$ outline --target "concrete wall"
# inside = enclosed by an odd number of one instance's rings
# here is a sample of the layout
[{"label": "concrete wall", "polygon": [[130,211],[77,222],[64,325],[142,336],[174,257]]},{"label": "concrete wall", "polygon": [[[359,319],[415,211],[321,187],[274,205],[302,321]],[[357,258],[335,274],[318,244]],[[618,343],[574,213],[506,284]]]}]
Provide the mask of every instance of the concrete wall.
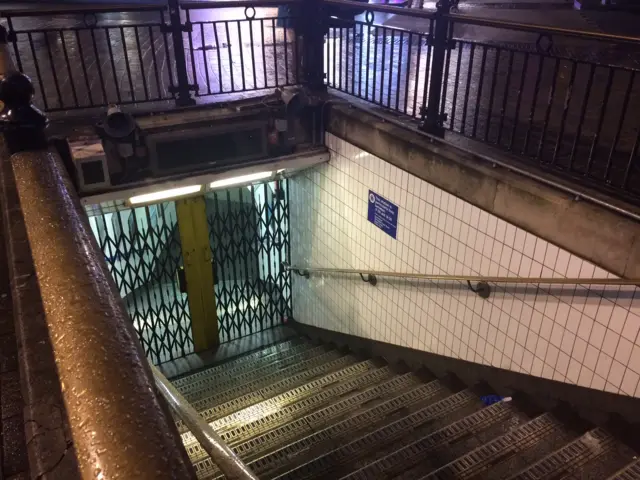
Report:
[{"label": "concrete wall", "polygon": [[[609,288],[577,286],[553,287],[530,285],[519,287],[493,285],[494,293],[485,301],[467,289],[466,284],[398,281],[381,278],[375,288],[356,277],[314,275],[308,280],[294,275],[293,286],[294,318],[303,323],[556,380],[627,395],[640,396],[640,342],[640,294],[634,286]],[[488,212],[498,209],[522,217],[530,216],[532,209],[555,205],[550,201],[541,205],[532,198],[509,199],[510,186],[494,181],[490,194],[481,174],[439,180],[462,193],[457,196],[330,134],[326,138],[333,157],[330,163],[303,173],[290,181],[292,264],[428,273],[601,278],[614,275],[566,249]],[[398,235],[396,241],[367,220],[368,193],[371,189],[399,206]],[[562,238],[582,249],[591,242],[589,232],[559,218],[545,229],[562,228]],[[403,151],[396,151],[392,157],[395,164],[410,164]],[[486,198],[486,208],[480,208],[460,197]],[[369,134],[369,151],[380,146],[374,132]],[[597,241],[610,234],[622,240],[628,232],[603,232]],[[434,161],[433,169],[455,168]],[[420,165],[429,170],[426,161]]]}]

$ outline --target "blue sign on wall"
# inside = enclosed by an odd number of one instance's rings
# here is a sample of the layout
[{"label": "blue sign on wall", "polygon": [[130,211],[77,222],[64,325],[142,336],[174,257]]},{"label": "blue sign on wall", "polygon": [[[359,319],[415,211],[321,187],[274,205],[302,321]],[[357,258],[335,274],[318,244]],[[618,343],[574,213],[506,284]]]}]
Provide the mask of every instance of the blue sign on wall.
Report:
[{"label": "blue sign on wall", "polygon": [[368,214],[368,220],[396,240],[398,217],[398,206],[390,202],[383,197],[370,190],[369,191]]}]

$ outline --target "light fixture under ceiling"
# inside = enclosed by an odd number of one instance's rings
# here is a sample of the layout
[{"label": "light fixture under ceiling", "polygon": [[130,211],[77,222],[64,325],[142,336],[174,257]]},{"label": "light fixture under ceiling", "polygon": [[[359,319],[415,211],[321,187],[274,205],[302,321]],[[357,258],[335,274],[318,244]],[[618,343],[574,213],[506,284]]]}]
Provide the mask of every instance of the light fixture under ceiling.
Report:
[{"label": "light fixture under ceiling", "polygon": [[271,171],[264,171],[266,172],[261,172],[245,175],[218,180],[215,181],[210,184],[210,188],[213,189],[225,187],[233,185],[243,184],[265,179],[271,177],[274,173]]},{"label": "light fixture under ceiling", "polygon": [[200,192],[202,189],[202,185],[191,185],[189,186],[179,187],[140,195],[129,198],[129,203],[133,205],[148,203],[175,198]]}]

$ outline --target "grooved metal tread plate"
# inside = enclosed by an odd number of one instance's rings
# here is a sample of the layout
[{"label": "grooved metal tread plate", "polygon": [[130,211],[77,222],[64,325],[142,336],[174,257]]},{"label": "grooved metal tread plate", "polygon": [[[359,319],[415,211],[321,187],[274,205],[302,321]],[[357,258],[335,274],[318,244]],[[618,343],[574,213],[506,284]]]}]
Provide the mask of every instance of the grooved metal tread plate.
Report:
[{"label": "grooved metal tread plate", "polygon": [[520,472],[509,478],[523,480],[534,480],[545,479],[559,472],[569,472],[577,468],[591,460],[614,450],[616,442],[613,436],[601,428],[596,428],[586,433],[574,441],[561,448]]},{"label": "grooved metal tread plate", "polygon": [[[246,459],[249,455],[254,458],[260,454],[301,436],[312,433],[314,429],[327,424],[331,421],[376,399],[380,399],[391,392],[396,392],[420,384],[420,379],[412,373],[396,376],[363,391],[347,397],[331,405],[256,437],[237,445],[233,449],[240,457]],[[217,468],[209,458],[194,465],[199,478],[204,478],[217,472]],[[385,367],[381,370],[391,371],[389,367]]]},{"label": "grooved metal tread plate", "polygon": [[442,445],[452,443],[463,437],[479,430],[488,425],[499,422],[512,414],[512,408],[510,404],[505,402],[500,402],[478,411],[431,433],[419,440],[403,447],[342,478],[353,480],[376,478],[383,475],[390,470],[413,465],[429,452]]},{"label": "grooved metal tread plate", "polygon": [[[348,355],[344,357],[342,353],[335,351],[330,351],[325,353],[300,362],[283,369],[258,378],[250,382],[235,386],[226,390],[222,391],[200,400],[192,402],[192,406],[199,412],[228,401],[234,398],[276,382],[283,377],[287,377],[293,374],[311,370],[321,365],[332,362],[341,358],[346,358],[344,365],[351,364],[356,362],[355,357]],[[311,372],[311,376],[315,372]]]},{"label": "grooved metal tread plate", "polygon": [[422,479],[436,479],[440,480],[451,479],[464,479],[473,477],[492,465],[524,450],[546,438],[556,430],[562,428],[561,424],[549,413],[540,416],[512,431],[474,450],[424,477]]},{"label": "grooved metal tread plate", "polygon": [[417,426],[450,413],[465,405],[475,401],[479,402],[478,397],[469,391],[465,390],[456,394],[451,395],[440,401],[417,411],[379,429],[358,438],[344,445],[334,449],[276,478],[281,479],[298,479],[316,477],[322,474],[334,467],[350,461],[380,445],[388,443],[394,439],[400,437]]},{"label": "grooved metal tread plate", "polygon": [[297,338],[289,339],[256,351],[241,356],[233,360],[209,367],[199,371],[171,381],[174,386],[179,390],[196,380],[203,378],[208,378],[242,366],[247,366],[251,367],[257,361],[264,360],[273,355],[295,348],[314,345],[305,342],[303,338]]},{"label": "grooved metal tread plate", "polygon": [[305,384],[315,379],[326,375],[330,375],[334,371],[342,369],[354,363],[355,359],[350,356],[344,356],[332,361],[318,365],[308,370],[297,373],[281,380],[261,388],[254,390],[202,411],[200,415],[205,415],[213,420],[218,419],[252,405],[269,399],[276,395],[286,392],[294,388]]},{"label": "grooved metal tread plate", "polygon": [[640,480],[640,460],[638,460],[628,465],[614,475],[610,476],[607,480]]},{"label": "grooved metal tread plate", "polygon": [[318,346],[313,348],[296,351],[292,354],[278,360],[262,365],[259,364],[248,370],[239,372],[231,371],[210,381],[207,379],[201,379],[192,384],[193,388],[188,392],[182,394],[191,402],[208,397],[211,393],[224,390],[228,388],[246,383],[260,377],[278,372],[283,370],[302,361],[322,355],[328,351],[325,346]]},{"label": "grooved metal tread plate", "polygon": [[[278,469],[286,468],[289,463],[298,456],[313,451],[314,447],[321,447],[325,444],[334,444],[344,438],[354,434],[367,426],[374,426],[385,419],[412,406],[417,405],[427,400],[449,392],[439,381],[433,381],[427,384],[420,385],[391,399],[316,432],[284,447],[250,462],[250,467],[258,477],[266,472],[273,472]],[[317,412],[316,418],[311,420],[311,429],[320,425],[325,412]],[[199,478],[210,478],[204,475],[200,476],[197,463],[196,468]]]},{"label": "grooved metal tread plate", "polygon": [[[269,413],[316,394],[322,390],[357,375],[362,375],[377,368],[374,360],[367,360],[334,372],[299,386],[263,401],[237,411],[221,418],[214,418],[212,408],[199,413],[205,421],[210,422],[215,430],[220,434],[222,429],[234,428],[251,421],[261,418]],[[386,372],[391,372],[390,367],[383,367],[377,375],[382,375]],[[184,431],[184,425],[177,421],[180,432]]]},{"label": "grooved metal tread plate", "polygon": [[[283,405],[275,399],[264,402],[257,408],[250,407],[254,412],[254,416],[241,416],[242,411],[214,422],[210,424],[228,446],[233,446],[244,440],[261,434],[278,426],[289,422],[304,414],[317,409],[335,401],[351,391],[371,385],[390,377],[393,373],[391,367],[384,367],[380,369],[368,371],[354,378],[347,377],[347,381],[325,389],[315,395],[304,398],[297,402]],[[199,461],[207,455],[196,441],[192,444],[184,444],[192,462]],[[231,417],[238,416],[235,420],[227,421]],[[348,368],[357,367],[363,364],[356,364]],[[374,368],[373,362],[369,361]],[[301,387],[295,390],[302,390]]]}]

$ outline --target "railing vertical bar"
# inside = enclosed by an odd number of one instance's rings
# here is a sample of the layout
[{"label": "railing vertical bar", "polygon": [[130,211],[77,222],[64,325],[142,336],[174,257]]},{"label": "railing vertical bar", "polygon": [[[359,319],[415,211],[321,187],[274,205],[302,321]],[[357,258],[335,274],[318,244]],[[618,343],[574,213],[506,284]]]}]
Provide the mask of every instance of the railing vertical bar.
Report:
[{"label": "railing vertical bar", "polygon": [[343,29],[341,26],[339,29],[339,42],[338,65],[338,89],[342,91],[343,89],[343,77],[342,73],[343,61]]},{"label": "railing vertical bar", "polygon": [[562,116],[562,119],[560,123],[560,128],[557,139],[552,159],[552,164],[555,164],[562,142],[564,136],[565,126],[567,116],[569,109],[572,94],[577,71],[577,63],[572,61],[571,64],[571,70],[568,90],[565,98]]},{"label": "railing vertical bar", "polygon": [[[65,39],[63,31],[59,29],[59,34],[63,52],[64,57],[67,68],[68,78],[69,85],[71,86],[72,95],[74,100],[74,106],[78,107],[79,105],[77,93],[73,77]],[[113,62],[113,56],[110,50],[110,56]],[[108,43],[111,50],[110,41]],[[120,100],[119,96],[118,94],[119,102]],[[120,91],[116,90],[118,92]]]},{"label": "railing vertical bar", "polygon": [[575,156],[576,149],[580,140],[583,125],[591,93],[591,88],[595,74],[595,65],[590,64],[590,71],[586,87],[579,120],[578,122],[576,134],[572,147],[569,164],[569,170],[573,170],[573,164]]},{"label": "railing vertical bar", "polygon": [[522,73],[520,81],[516,103],[516,108],[515,108],[513,124],[510,137],[509,144],[507,148],[508,152],[512,150],[516,132],[518,125],[519,121],[520,111],[522,100],[522,93],[523,93],[527,70],[528,70],[530,54],[527,51],[524,55]]},{"label": "railing vertical bar", "polygon": [[351,73],[352,71],[351,80],[352,80],[351,85],[351,94],[355,96],[355,87],[356,65],[356,23],[353,26],[353,35],[352,33],[353,45],[351,55],[352,64],[351,65]]},{"label": "railing vertical bar", "polygon": [[206,89],[207,93],[210,94],[212,93],[210,80],[209,69],[209,63],[207,60],[207,51],[205,47],[205,39],[204,26],[204,22],[200,23],[200,28],[201,42],[202,52],[203,66],[205,71]]},{"label": "railing vertical bar", "polygon": [[254,39],[253,34],[253,20],[252,18],[248,20],[249,28],[249,35],[251,54],[252,69],[253,85],[253,89],[258,89],[257,84],[256,66],[255,53]]},{"label": "railing vertical bar", "polygon": [[[416,78],[414,88],[414,94],[413,103],[412,116],[416,117],[417,102],[419,87],[419,82],[421,67],[421,59],[422,49],[423,35],[418,33],[418,46],[416,60]],[[428,71],[425,71],[425,78],[428,74]]]},{"label": "railing vertical bar", "polygon": [[455,126],[454,122],[455,122],[457,106],[457,101],[459,90],[460,75],[462,55],[462,42],[458,41],[457,51],[456,70],[454,82],[454,89],[452,103],[452,109],[450,117],[449,128],[454,131]]},{"label": "railing vertical bar", "polygon": [[153,63],[155,82],[156,80],[157,98],[158,100],[162,99],[164,96],[161,91],[161,83],[156,50],[155,43],[155,38],[153,32],[153,26],[148,26],[148,32]]},{"label": "railing vertical bar", "polygon": [[548,126],[550,118],[550,114],[552,107],[555,94],[556,87],[558,80],[558,73],[560,62],[559,58],[555,58],[554,67],[552,75],[552,79],[550,87],[549,92],[545,113],[543,125],[543,129],[540,141],[538,147],[537,151],[536,158],[541,159],[545,141],[548,130]]},{"label": "railing vertical bar", "polygon": [[293,40],[294,74],[295,75],[294,80],[295,83],[303,83],[300,75],[300,68],[301,58],[299,50],[299,37],[296,28],[293,28],[294,38]]},{"label": "railing vertical bar", "polygon": [[104,100],[103,103],[108,105],[108,95],[107,91],[102,70],[102,66],[99,55],[95,35],[95,29],[91,28],[90,31],[93,49],[95,57],[95,63],[98,74],[98,77]]},{"label": "railing vertical bar", "polygon": [[632,147],[631,151],[623,179],[622,188],[627,190],[629,182],[631,170],[634,165],[635,161],[635,157],[637,152],[640,145],[640,127],[638,127],[633,147]]},{"label": "railing vertical bar", "polygon": [[150,97],[144,66],[144,61],[143,54],[140,41],[139,31],[139,27],[135,26],[134,29],[137,50],[138,52],[138,56],[140,63],[140,71],[142,79],[143,87],[145,94],[145,99],[149,101]]},{"label": "railing vertical bar", "polygon": [[486,66],[487,48],[486,46],[482,46],[482,51],[480,73],[480,77],[476,99],[476,105],[474,111],[474,120],[472,132],[471,136],[474,138],[476,137],[478,122],[481,106],[481,99],[484,82],[485,70]]},{"label": "railing vertical bar", "polygon": [[27,34],[32,55],[34,62],[34,66],[36,70],[36,74],[38,81],[39,89],[41,93],[45,109],[48,109],[48,102],[44,88],[43,84],[43,80],[40,69],[39,62],[36,55],[36,52],[33,40],[32,33],[30,32]]},{"label": "railing vertical bar", "polygon": [[349,29],[345,27],[345,36],[346,34],[345,43],[345,69],[346,73],[345,78],[345,91],[349,93],[353,94],[353,91],[349,92],[349,64],[350,66],[349,57]]},{"label": "railing vertical bar", "polygon": [[63,105],[63,101],[61,92],[57,73],[51,49],[51,45],[48,36],[48,32],[45,32],[44,35],[48,56],[51,67],[53,80],[54,80],[54,84],[58,98],[59,104],[61,108]]},{"label": "railing vertical bar", "polygon": [[[393,85],[393,69],[394,63],[395,41],[395,32],[393,29],[391,32],[390,50],[389,55],[389,74],[388,83],[387,104],[387,108],[391,108],[391,101]],[[396,87],[396,98],[397,96],[397,88],[399,88],[399,84]]]},{"label": "railing vertical bar", "polygon": [[[192,80],[194,85],[198,85],[198,80],[196,64],[194,47],[193,40],[193,30],[192,28],[188,30],[189,53],[190,55],[192,74]],[[186,23],[191,24],[190,14],[190,10],[186,9],[185,11],[186,15]],[[181,32],[180,35],[184,36],[184,32]]]},{"label": "railing vertical bar", "polygon": [[448,88],[449,72],[450,68],[452,47],[453,39],[452,37],[454,24],[452,22],[447,33],[447,43],[445,56],[444,75],[442,85],[440,100],[440,118],[442,119],[441,124],[444,125],[444,118],[446,101]]},{"label": "railing vertical bar", "polygon": [[[411,67],[412,43],[413,37],[413,33],[410,31],[408,35],[408,43],[406,64],[407,66],[405,78],[405,85],[404,106],[403,113],[406,114],[408,113],[409,96],[410,81]],[[402,63],[402,58],[400,58],[399,62]]]},{"label": "railing vertical bar", "polygon": [[633,71],[630,75],[629,82],[625,91],[620,117],[618,123],[610,151],[606,166],[605,176],[605,180],[609,180],[609,175],[612,164],[613,157],[615,153],[616,147],[619,141],[620,135],[626,115],[628,107],[632,87],[635,81],[637,71]]},{"label": "railing vertical bar", "polygon": [[[495,93],[497,81],[497,75],[502,51],[499,47],[496,48],[496,52],[494,64],[494,68],[492,74],[492,83],[490,92],[489,103],[489,108],[487,118],[487,123],[484,134],[483,141],[487,142],[489,134],[492,121],[493,107],[494,102],[495,98]],[[505,88],[506,91],[506,85]]]},{"label": "railing vertical bar", "polygon": [[[241,28],[241,22],[237,20],[238,35],[238,39],[240,58],[240,66],[242,78],[242,91],[246,91],[246,74],[244,60],[244,56],[243,51],[244,51],[242,39]],[[286,40],[286,34],[285,37]],[[286,60],[285,63],[286,66]]]},{"label": "railing vertical bar", "polygon": [[537,72],[535,84],[534,89],[534,94],[531,105],[528,122],[528,127],[525,133],[524,146],[523,144],[522,154],[526,155],[527,150],[530,137],[531,129],[533,124],[533,120],[536,108],[538,93],[542,75],[542,71],[544,66],[544,56],[539,56],[538,72]]},{"label": "railing vertical bar", "polygon": [[127,46],[123,27],[120,27],[120,33],[122,44],[123,52],[125,60],[125,64],[129,85],[131,96],[131,100],[135,102],[136,101],[135,92],[132,79],[130,64]]},{"label": "railing vertical bar", "polygon": [[331,42],[332,69],[330,85],[336,89],[338,84],[336,81],[336,70],[337,66],[336,53],[336,44],[337,46],[336,37],[336,27],[333,27],[333,33],[331,36],[332,41]]},{"label": "railing vertical bar", "polygon": [[269,86],[268,81],[267,71],[266,48],[265,38],[264,19],[260,19],[261,33],[261,45],[263,65],[264,81],[264,87],[266,88]]},{"label": "railing vertical bar", "polygon": [[[232,47],[230,39],[230,34],[228,21],[224,21],[225,31],[227,42],[227,46],[229,61],[229,72],[230,76],[231,92],[235,92],[235,85],[233,71],[233,64],[232,53],[231,51]],[[277,79],[277,72],[276,77]]]},{"label": "railing vertical bar", "polygon": [[18,48],[18,44],[17,35],[14,30],[13,25],[13,20],[11,16],[8,16],[7,19],[8,32],[14,35],[15,39],[11,42],[13,45],[14,54],[16,61],[17,65],[16,65],[19,71],[23,72],[24,70],[20,53]]},{"label": "railing vertical bar", "polygon": [[[366,72],[365,83],[366,81],[365,96],[368,101],[369,99],[369,91],[370,63],[371,31],[371,25],[367,24],[368,33],[367,36],[367,51],[366,68]],[[374,65],[374,79],[375,77],[375,63]],[[372,84],[375,85],[375,80]],[[375,58],[375,52],[374,55]],[[375,45],[374,48],[375,50]]]},{"label": "railing vertical bar", "polygon": [[[174,80],[172,64],[169,46],[168,38],[171,37],[171,33],[168,32],[162,35],[165,52],[166,63],[168,72],[169,88],[170,92],[174,86]],[[161,17],[161,22],[160,33],[163,34],[163,27],[165,27],[165,14],[164,9],[160,11]],[[173,94],[174,98],[177,95]]]},{"label": "railing vertical bar", "polygon": [[379,104],[384,106],[384,76],[385,72],[386,50],[386,27],[382,27],[383,36],[382,45],[381,61],[380,70],[380,84],[379,89],[380,93],[379,98]]},{"label": "railing vertical bar", "polygon": [[614,70],[610,67],[608,67],[607,83],[605,89],[605,95],[601,104],[597,130],[593,140],[587,162],[586,175],[590,175],[594,155],[602,129],[603,124],[608,102],[610,96],[612,83],[614,75]]},{"label": "railing vertical bar", "polygon": [[502,135],[504,126],[504,121],[506,113],[507,103],[508,98],[509,94],[509,88],[511,81],[511,77],[513,69],[514,53],[515,53],[512,49],[509,53],[509,60],[507,69],[507,76],[505,82],[504,92],[503,99],[501,107],[500,116],[500,121],[498,129],[498,135],[496,140],[496,144],[500,145],[502,139]]},{"label": "railing vertical bar", "polygon": [[277,39],[275,19],[272,19],[272,28],[273,46],[274,62],[275,82],[275,86],[278,87],[279,85],[279,81],[277,55]]},{"label": "railing vertical bar", "polygon": [[461,132],[463,135],[466,134],[466,127],[468,107],[470,93],[471,81],[475,51],[475,44],[471,44],[468,64],[467,75],[467,79],[465,92],[465,96],[463,108],[463,115],[462,119]]},{"label": "railing vertical bar", "polygon": [[425,80],[423,93],[423,97],[422,108],[421,112],[423,112],[426,118],[427,103],[431,87],[431,64],[434,39],[433,33],[434,31],[434,23],[432,19],[430,23],[429,35],[426,37],[427,41],[426,45],[427,49],[426,68],[425,73]]},{"label": "railing vertical bar", "polygon": [[216,44],[216,49],[215,47],[217,58],[218,68],[218,72],[219,92],[222,93],[224,92],[223,73],[222,67],[221,46],[219,40],[218,33],[217,22],[212,22],[212,27]]}]

